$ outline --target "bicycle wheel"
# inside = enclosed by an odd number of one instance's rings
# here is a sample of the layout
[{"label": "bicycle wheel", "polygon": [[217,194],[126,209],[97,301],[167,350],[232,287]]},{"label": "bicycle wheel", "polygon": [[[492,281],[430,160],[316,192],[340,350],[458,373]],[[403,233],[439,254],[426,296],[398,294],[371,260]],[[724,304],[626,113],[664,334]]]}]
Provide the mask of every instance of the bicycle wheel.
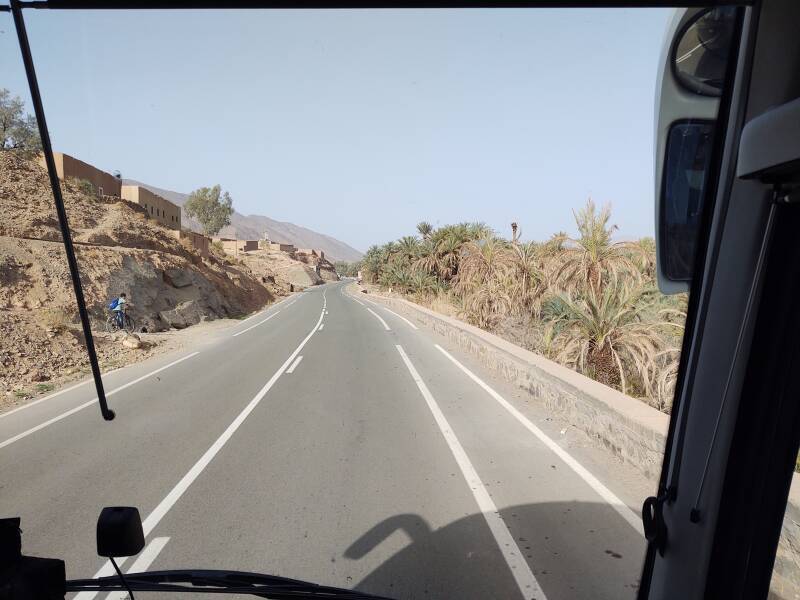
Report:
[{"label": "bicycle wheel", "polygon": [[134,319],[126,314],[124,317],[124,324],[125,330],[129,332],[129,333],[133,333],[135,330],[135,323]]},{"label": "bicycle wheel", "polygon": [[108,317],[105,323],[105,328],[108,333],[115,333],[118,329],[118,325],[115,317],[113,315]]}]

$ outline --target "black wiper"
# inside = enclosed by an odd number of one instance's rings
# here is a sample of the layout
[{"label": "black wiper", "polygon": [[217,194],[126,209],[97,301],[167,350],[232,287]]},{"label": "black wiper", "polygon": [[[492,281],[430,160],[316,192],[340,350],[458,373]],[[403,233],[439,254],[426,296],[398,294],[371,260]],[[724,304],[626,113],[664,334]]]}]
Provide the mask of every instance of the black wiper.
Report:
[{"label": "black wiper", "polygon": [[[263,574],[223,570],[189,570],[172,570],[127,574],[125,580],[132,591],[153,592],[246,594],[275,600],[292,599],[369,600],[392,600],[386,597],[372,595],[352,590],[325,586],[293,579]],[[117,576],[92,579],[70,580],[65,586],[68,592],[87,591],[127,591]]]}]

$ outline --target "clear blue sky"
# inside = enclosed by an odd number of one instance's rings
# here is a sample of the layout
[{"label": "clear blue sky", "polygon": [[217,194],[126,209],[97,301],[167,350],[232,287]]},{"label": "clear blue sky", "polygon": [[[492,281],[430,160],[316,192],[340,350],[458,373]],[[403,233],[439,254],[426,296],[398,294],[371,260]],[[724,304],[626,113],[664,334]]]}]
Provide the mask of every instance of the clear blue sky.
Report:
[{"label": "clear blue sky", "polygon": [[[669,10],[519,10],[191,12],[25,12],[54,147],[110,171],[183,193],[217,182],[230,191],[239,212],[263,214],[330,234],[360,249],[414,232],[419,220],[440,224],[467,220],[484,221],[507,236],[510,221],[519,221],[526,239],[542,239],[559,230],[574,231],[571,209],[581,206],[590,195],[599,203],[611,202],[622,238],[653,234],[653,117],[655,76]],[[11,16],[0,12],[0,86],[28,97]]]}]

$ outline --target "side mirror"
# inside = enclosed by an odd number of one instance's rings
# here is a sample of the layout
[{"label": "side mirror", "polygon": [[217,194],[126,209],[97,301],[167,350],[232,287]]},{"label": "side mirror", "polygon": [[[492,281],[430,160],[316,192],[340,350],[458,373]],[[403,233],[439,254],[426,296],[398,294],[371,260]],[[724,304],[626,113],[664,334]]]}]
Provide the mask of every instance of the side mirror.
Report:
[{"label": "side mirror", "polygon": [[701,215],[706,194],[706,184],[712,150],[714,121],[676,122],[670,128],[666,143],[663,182],[660,205],[659,226],[660,268],[664,277],[673,282],[691,282]]},{"label": "side mirror", "polygon": [[692,278],[701,218],[709,190],[707,186],[720,96],[723,91],[737,14],[735,8],[683,9],[676,11],[662,47],[661,66],[656,92],[655,189],[656,250],[657,254],[656,270],[659,289],[666,294],[688,291]]},{"label": "side mirror", "polygon": [[138,509],[134,507],[107,507],[102,510],[97,523],[97,552],[99,556],[108,558],[133,556],[141,552],[145,545],[145,541],[141,519]]}]

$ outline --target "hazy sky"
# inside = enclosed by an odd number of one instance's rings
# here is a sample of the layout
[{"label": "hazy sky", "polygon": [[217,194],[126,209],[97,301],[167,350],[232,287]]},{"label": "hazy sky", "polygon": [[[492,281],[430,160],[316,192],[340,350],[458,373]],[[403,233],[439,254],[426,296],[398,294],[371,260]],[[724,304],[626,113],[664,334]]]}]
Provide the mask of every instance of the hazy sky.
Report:
[{"label": "hazy sky", "polygon": [[[230,191],[239,212],[263,214],[330,234],[360,249],[414,232],[416,222],[484,221],[507,236],[511,220],[520,222],[525,239],[542,239],[559,230],[574,231],[572,212],[591,195],[599,203],[611,202],[621,237],[653,235],[653,115],[656,68],[669,10],[496,10],[413,11],[69,12],[29,11],[25,13],[54,147],[102,168],[182,193],[217,182]],[[28,94],[11,16],[0,12],[0,85],[26,98]]]}]

